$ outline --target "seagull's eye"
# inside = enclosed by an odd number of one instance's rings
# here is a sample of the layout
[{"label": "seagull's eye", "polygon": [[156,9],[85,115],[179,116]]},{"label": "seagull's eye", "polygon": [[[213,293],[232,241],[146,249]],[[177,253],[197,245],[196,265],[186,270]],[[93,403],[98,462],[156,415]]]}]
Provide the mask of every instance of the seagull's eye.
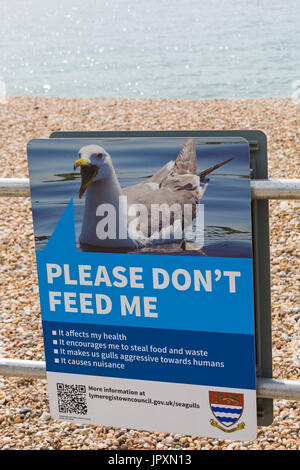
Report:
[{"label": "seagull's eye", "polygon": [[97,156],[100,160],[103,156],[103,153],[98,153]]}]

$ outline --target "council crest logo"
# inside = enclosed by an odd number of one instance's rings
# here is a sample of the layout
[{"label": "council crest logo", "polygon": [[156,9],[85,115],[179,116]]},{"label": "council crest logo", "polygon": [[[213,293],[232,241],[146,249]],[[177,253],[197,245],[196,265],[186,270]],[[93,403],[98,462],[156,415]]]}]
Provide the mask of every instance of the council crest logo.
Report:
[{"label": "council crest logo", "polygon": [[244,398],[243,394],[229,393],[214,391],[209,391],[209,401],[211,410],[217,421],[213,419],[210,420],[210,424],[220,429],[225,432],[230,433],[239,430],[244,429],[245,423],[243,422],[238,424],[237,426],[233,427],[235,425],[242,415],[244,407]]}]

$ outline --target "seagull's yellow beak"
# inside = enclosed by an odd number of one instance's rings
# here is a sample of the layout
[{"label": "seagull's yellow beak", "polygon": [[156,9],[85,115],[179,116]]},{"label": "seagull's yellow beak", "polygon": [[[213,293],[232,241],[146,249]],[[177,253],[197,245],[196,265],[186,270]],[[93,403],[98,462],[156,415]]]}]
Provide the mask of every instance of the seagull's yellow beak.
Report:
[{"label": "seagull's yellow beak", "polygon": [[77,159],[74,165],[74,171],[80,166],[86,166],[90,164],[86,162],[84,162],[86,161],[82,158],[78,159]]},{"label": "seagull's yellow beak", "polygon": [[81,173],[81,186],[79,192],[79,198],[81,198],[86,190],[93,182],[98,172],[98,168],[97,166],[87,162],[82,158],[81,158],[77,160],[76,161],[74,165],[74,172],[80,165]]}]

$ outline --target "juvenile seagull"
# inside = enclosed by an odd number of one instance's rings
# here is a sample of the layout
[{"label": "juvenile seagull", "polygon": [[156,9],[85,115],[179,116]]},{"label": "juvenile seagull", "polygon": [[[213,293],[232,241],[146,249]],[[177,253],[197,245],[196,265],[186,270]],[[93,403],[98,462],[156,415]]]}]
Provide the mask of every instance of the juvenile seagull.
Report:
[{"label": "juvenile seagull", "polygon": [[[230,158],[197,174],[197,164],[195,139],[189,138],[184,144],[175,161],[170,161],[159,170],[150,178],[143,182],[122,189],[117,178],[110,155],[103,147],[96,145],[88,145],[81,148],[74,166],[74,170],[80,166],[81,172],[81,186],[79,192],[80,199],[86,193],[84,214],[80,239],[80,244],[106,248],[130,250],[156,244],[167,243],[176,240],[182,242],[182,232],[176,236],[176,222],[182,222],[185,207],[191,207],[191,221],[196,217],[198,205],[203,196],[209,181],[205,176],[233,159]],[[102,206],[103,212],[113,206],[116,216],[113,222],[113,232],[116,236],[109,236],[100,239],[97,233],[97,225],[105,213],[100,211]],[[153,207],[159,208],[159,217],[153,218]],[[135,223],[137,219],[137,212],[139,212],[139,224]],[[127,196],[126,204],[121,196]],[[132,231],[132,223],[136,230]],[[166,238],[166,233],[171,235]],[[134,235],[138,232],[139,236]]]}]

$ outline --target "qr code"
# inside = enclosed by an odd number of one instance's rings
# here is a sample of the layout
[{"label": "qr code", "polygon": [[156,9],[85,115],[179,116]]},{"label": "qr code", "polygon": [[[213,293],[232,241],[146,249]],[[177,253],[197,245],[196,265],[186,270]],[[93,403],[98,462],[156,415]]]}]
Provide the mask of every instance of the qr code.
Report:
[{"label": "qr code", "polygon": [[86,386],[82,385],[72,385],[61,383],[57,383],[57,391],[58,405],[58,409],[60,413],[66,413],[75,414],[86,415],[88,411],[87,407],[86,394]]}]

